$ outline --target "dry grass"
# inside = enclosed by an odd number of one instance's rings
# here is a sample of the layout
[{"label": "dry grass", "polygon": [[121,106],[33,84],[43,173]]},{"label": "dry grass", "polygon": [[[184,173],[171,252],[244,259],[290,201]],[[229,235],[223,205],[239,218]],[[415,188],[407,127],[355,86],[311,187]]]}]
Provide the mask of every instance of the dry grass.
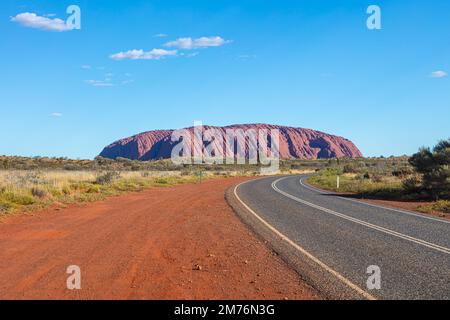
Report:
[{"label": "dry grass", "polygon": [[423,205],[418,207],[418,211],[425,213],[431,213],[435,212],[447,214],[450,214],[450,201],[446,200],[440,200],[428,205]]},{"label": "dry grass", "polygon": [[[109,196],[125,192],[141,191],[146,188],[172,186],[177,184],[198,182],[199,178],[195,175],[188,175],[173,171],[159,172],[118,172],[112,175],[107,172],[83,171],[29,171],[7,170],[0,172],[0,216],[17,211],[24,211],[38,209],[55,203],[64,204],[99,200]],[[203,178],[212,178],[212,175],[207,175]]]},{"label": "dry grass", "polygon": [[127,192],[135,192],[154,187],[167,187],[187,183],[200,183],[201,180],[237,176],[254,176],[259,175],[259,171],[202,171],[200,179],[199,170],[185,171],[99,171],[83,170],[77,171],[55,170],[0,170],[0,219],[6,215],[11,213],[37,210],[55,204],[60,205],[100,200],[107,197]]},{"label": "dry grass", "polygon": [[[369,197],[393,199],[401,197],[403,192],[402,181],[400,178],[391,175],[372,177],[365,178],[363,175],[351,173],[344,173],[333,170],[323,170],[320,174],[309,178],[308,182],[320,188],[337,192],[353,193],[362,196]],[[338,173],[340,178],[340,186],[337,190],[337,177]]]},{"label": "dry grass", "polygon": [[[101,158],[94,160],[73,160],[61,158],[51,158],[39,157],[33,158],[0,156],[0,218],[10,213],[36,210],[53,204],[62,205],[66,204],[99,200],[109,196],[127,192],[139,191],[151,187],[165,187],[183,183],[198,183],[200,179],[199,175],[202,171],[202,179],[239,176],[260,176],[261,167],[254,165],[201,165],[175,166],[170,160],[150,161],[145,162],[122,159],[113,160]],[[281,172],[285,174],[297,174],[311,172],[327,165],[327,161],[317,160],[281,160],[280,165]]]}]

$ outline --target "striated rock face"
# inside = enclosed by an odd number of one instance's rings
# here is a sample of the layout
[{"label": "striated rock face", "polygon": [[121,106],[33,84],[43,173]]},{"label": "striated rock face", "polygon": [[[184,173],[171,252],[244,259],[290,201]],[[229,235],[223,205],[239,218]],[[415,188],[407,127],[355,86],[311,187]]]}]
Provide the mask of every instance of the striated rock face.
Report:
[{"label": "striated rock face", "polygon": [[[203,130],[212,129],[216,129],[222,132],[225,137],[225,131],[230,129],[237,130],[241,129],[245,131],[252,129],[257,131],[263,129],[269,130],[274,129],[278,129],[280,134],[280,158],[316,159],[331,158],[337,157],[339,158],[348,157],[353,158],[362,156],[361,152],[350,140],[340,137],[309,129],[298,128],[263,124],[245,124],[220,127],[203,126]],[[119,140],[104,148],[100,156],[113,159],[120,157],[143,161],[170,158],[172,149],[178,142],[171,142],[171,135],[174,130],[156,130],[143,133],[127,138]],[[187,129],[193,136],[193,127]]]}]

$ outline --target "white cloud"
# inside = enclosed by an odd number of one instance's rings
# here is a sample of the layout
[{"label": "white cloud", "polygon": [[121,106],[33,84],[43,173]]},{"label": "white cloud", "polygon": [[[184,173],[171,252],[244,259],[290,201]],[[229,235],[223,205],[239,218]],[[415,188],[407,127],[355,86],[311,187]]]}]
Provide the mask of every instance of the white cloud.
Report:
[{"label": "white cloud", "polygon": [[136,60],[158,60],[168,56],[177,56],[177,50],[154,49],[150,51],[143,51],[142,49],[138,50],[134,49],[135,50],[130,50],[126,52],[122,52],[110,55],[110,58],[116,60],[123,60],[127,59]]},{"label": "white cloud", "polygon": [[104,80],[87,80],[85,81],[86,83],[95,87],[110,87],[114,86],[114,84],[110,82],[109,78]]},{"label": "white cloud", "polygon": [[51,112],[50,116],[58,118],[63,116],[62,113],[56,112],[52,113]]},{"label": "white cloud", "polygon": [[225,40],[218,36],[213,37],[204,37],[193,39],[189,37],[185,38],[180,38],[174,41],[168,42],[164,45],[167,47],[176,47],[180,49],[194,49],[210,47],[217,47],[232,42],[229,40]]},{"label": "white cloud", "polygon": [[201,53],[198,52],[184,53],[183,52],[178,55],[186,57],[188,58],[192,58],[197,56]]},{"label": "white cloud", "polygon": [[134,80],[132,79],[126,79],[128,80],[124,80],[120,83],[123,85],[126,85],[134,82]]},{"label": "white cloud", "polygon": [[34,28],[43,30],[60,32],[73,30],[72,28],[66,24],[66,22],[62,20],[57,18],[51,19],[47,17],[39,16],[34,13],[24,12],[26,13],[21,13],[16,15],[15,17],[11,17],[11,21],[16,22],[26,27]]},{"label": "white cloud", "polygon": [[162,33],[158,33],[160,34],[155,34],[154,37],[159,38],[167,37],[169,35]]},{"label": "white cloud", "polygon": [[84,69],[90,69],[93,68],[89,65],[82,65],[81,68]]},{"label": "white cloud", "polygon": [[244,54],[240,55],[239,54],[238,58],[243,60],[252,59],[256,58],[256,55]]},{"label": "white cloud", "polygon": [[116,87],[130,84],[134,82],[134,79],[130,78],[131,74],[128,75],[130,76],[125,78],[121,77],[118,77],[122,79],[113,79],[115,74],[111,73],[106,73],[104,79],[102,80],[85,80],[85,84],[86,83],[94,87]]},{"label": "white cloud", "polygon": [[431,73],[430,77],[435,78],[442,78],[447,76],[448,75],[445,71],[439,70],[437,71],[435,71]]}]

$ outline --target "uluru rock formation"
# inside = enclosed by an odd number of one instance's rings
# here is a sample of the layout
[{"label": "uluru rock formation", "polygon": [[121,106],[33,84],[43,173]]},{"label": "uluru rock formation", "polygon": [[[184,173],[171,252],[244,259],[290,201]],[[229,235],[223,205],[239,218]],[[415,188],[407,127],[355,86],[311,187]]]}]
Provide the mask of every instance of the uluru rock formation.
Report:
[{"label": "uluru rock formation", "polygon": [[[275,129],[279,130],[280,141],[279,146],[280,157],[284,159],[290,158],[305,159],[341,158],[346,157],[352,158],[363,157],[358,148],[349,140],[344,138],[309,129],[263,124],[245,124],[221,127],[203,126],[203,130],[212,129],[216,129],[221,131],[225,137],[226,130],[236,130],[240,129],[246,131],[250,129],[259,130],[264,129],[268,130]],[[167,159],[171,157],[172,148],[179,142],[171,142],[171,136],[174,130],[156,130],[138,134],[134,136],[122,139],[115,142],[104,148],[100,155],[106,158],[115,159],[119,157],[142,161],[162,159]],[[193,135],[193,127],[186,129]]]}]

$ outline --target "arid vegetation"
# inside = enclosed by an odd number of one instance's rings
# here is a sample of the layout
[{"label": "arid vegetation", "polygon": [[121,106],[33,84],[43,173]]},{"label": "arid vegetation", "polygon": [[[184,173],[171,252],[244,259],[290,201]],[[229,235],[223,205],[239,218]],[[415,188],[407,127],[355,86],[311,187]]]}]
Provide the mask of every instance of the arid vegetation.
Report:
[{"label": "arid vegetation", "polygon": [[182,183],[195,182],[197,178],[193,176],[182,176],[178,173],[171,172],[157,173],[140,172],[94,171],[58,171],[54,170],[46,171],[30,170],[26,171],[20,170],[2,170],[0,174],[0,215],[20,210],[28,210],[41,208],[53,204],[66,204],[99,200],[109,196],[125,192],[139,191],[152,186],[168,186]]},{"label": "arid vegetation", "polygon": [[[418,206],[418,210],[424,212],[437,212],[450,213],[450,140],[439,142],[433,149],[427,148],[422,148],[411,157],[388,158],[330,160],[327,167],[319,171],[319,174],[309,179],[309,183],[328,190],[353,193],[356,197],[394,200],[417,201],[435,201],[430,204]],[[337,179],[339,175],[340,184],[337,189]]]},{"label": "arid vegetation", "polygon": [[[309,182],[314,185],[329,190],[342,192],[355,193],[363,197],[373,197],[396,198],[404,196],[402,193],[403,180],[414,174],[414,169],[410,166],[406,157],[392,158],[347,159],[336,159],[330,160],[327,167],[319,171],[319,174],[310,178]],[[337,178],[339,175],[339,190],[337,187]]]},{"label": "arid vegetation", "polygon": [[[133,161],[122,158],[114,160],[98,157],[94,160],[74,160],[63,158],[56,158],[36,157],[32,158],[22,157],[11,157],[1,156],[0,161],[0,217],[5,214],[21,210],[32,210],[54,204],[63,205],[73,203],[99,200],[109,196],[125,192],[139,191],[154,186],[170,186],[182,183],[198,183],[203,179],[210,179],[215,177],[240,176],[254,176],[259,174],[259,167],[255,165],[188,165],[175,166],[170,160],[148,161]],[[327,161],[309,161],[287,160],[280,163],[283,171],[289,173],[294,173],[317,169],[326,165]]]},{"label": "arid vegetation", "polygon": [[[0,156],[0,170],[53,170],[76,171],[152,171],[180,171],[187,175],[201,171],[224,172],[244,172],[249,173],[259,171],[260,167],[256,165],[176,165],[170,160],[137,161],[119,157],[115,160],[96,156],[95,160],[74,160],[65,158],[31,157],[22,157]],[[327,164],[327,160],[318,160],[316,161],[291,159],[293,160],[281,160],[280,165],[282,171],[312,169],[325,167]]]}]

